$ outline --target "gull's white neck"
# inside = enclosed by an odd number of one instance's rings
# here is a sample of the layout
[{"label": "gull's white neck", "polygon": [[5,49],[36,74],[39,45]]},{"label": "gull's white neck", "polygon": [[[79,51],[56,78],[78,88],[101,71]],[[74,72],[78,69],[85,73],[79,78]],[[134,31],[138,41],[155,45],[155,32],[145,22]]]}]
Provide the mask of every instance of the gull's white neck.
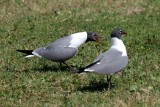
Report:
[{"label": "gull's white neck", "polygon": [[111,39],[111,48],[113,48],[117,50],[122,52],[122,56],[127,56],[126,48],[122,40],[115,37],[114,37],[112,38]]},{"label": "gull's white neck", "polygon": [[70,34],[71,38],[70,45],[67,47],[72,47],[77,48],[84,43],[85,43],[85,42],[87,39],[87,32],[78,32],[80,33],[75,33],[71,35]]}]

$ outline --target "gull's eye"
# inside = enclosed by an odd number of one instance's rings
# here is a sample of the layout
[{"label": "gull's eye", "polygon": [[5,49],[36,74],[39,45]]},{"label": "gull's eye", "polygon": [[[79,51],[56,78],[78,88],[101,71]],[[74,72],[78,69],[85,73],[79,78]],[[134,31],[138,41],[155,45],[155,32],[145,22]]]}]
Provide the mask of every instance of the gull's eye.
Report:
[{"label": "gull's eye", "polygon": [[95,34],[91,35],[95,38],[98,36]]},{"label": "gull's eye", "polygon": [[120,33],[122,33],[122,30],[120,30]]}]

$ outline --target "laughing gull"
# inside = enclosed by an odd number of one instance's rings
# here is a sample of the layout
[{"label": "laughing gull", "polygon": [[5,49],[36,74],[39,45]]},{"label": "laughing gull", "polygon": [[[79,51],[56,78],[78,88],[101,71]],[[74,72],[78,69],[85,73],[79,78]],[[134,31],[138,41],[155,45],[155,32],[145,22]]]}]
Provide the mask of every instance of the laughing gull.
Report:
[{"label": "laughing gull", "polygon": [[85,67],[78,69],[80,70],[72,71],[77,73],[88,72],[95,72],[101,74],[110,74],[110,78],[109,76],[107,76],[108,86],[108,90],[110,89],[111,85],[111,75],[117,72],[122,70],[128,63],[128,58],[125,45],[124,44],[122,40],[121,41],[121,37],[123,34],[127,34],[126,32],[122,31],[123,30],[116,28],[118,29],[114,29],[111,34],[111,47],[105,52],[99,55],[93,62],[94,63],[92,63]]},{"label": "laughing gull", "polygon": [[78,47],[82,45],[84,43],[90,41],[95,41],[101,43],[99,40],[99,36],[94,32],[77,32],[79,33],[70,34],[72,35],[65,36],[61,38],[56,40],[48,45],[44,47],[41,47],[37,49],[33,50],[16,50],[23,53],[26,53],[27,54],[26,58],[35,56],[42,57],[55,62],[61,62],[65,64],[69,67],[71,68],[70,66],[65,63],[65,61],[71,58],[77,53],[78,49]]}]

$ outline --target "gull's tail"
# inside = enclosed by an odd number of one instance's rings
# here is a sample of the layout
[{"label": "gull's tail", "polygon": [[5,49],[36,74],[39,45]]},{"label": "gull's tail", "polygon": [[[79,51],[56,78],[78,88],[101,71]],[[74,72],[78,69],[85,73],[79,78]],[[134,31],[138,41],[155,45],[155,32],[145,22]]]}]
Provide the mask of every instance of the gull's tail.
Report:
[{"label": "gull's tail", "polygon": [[98,60],[84,67],[80,68],[77,70],[70,71],[74,73],[77,73],[88,72],[84,70],[94,65],[100,61],[101,60]]},{"label": "gull's tail", "polygon": [[27,56],[25,56],[26,58],[35,56],[32,52],[34,51],[32,50],[16,50],[16,51],[27,54]]}]

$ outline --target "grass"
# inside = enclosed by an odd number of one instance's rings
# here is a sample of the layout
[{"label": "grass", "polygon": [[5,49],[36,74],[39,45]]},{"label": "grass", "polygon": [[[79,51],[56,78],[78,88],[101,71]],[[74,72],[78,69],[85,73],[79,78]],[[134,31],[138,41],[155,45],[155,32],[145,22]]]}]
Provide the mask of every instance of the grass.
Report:
[{"label": "grass", "polygon": [[[108,106],[123,107],[135,106],[142,107],[160,107],[160,56],[160,37],[159,39],[160,31],[160,6],[160,0],[132,0],[128,1],[118,0],[72,0],[29,0],[31,1],[23,0],[0,0],[0,6],[0,65],[0,106],[46,106],[65,106],[69,107],[71,106],[76,107],[80,106],[85,107],[94,107],[92,106],[104,107]],[[108,49],[110,45],[109,38],[111,30],[119,26],[128,32],[128,36],[122,38],[126,45],[129,57],[129,63],[122,73],[113,75],[114,88],[110,91],[106,90],[107,75],[100,75],[92,73],[80,75],[71,73],[64,67],[66,66],[60,68],[58,63],[39,58],[24,59],[21,54],[17,53],[15,49],[34,49],[45,45],[61,37],[65,34],[69,34],[81,31],[94,31],[102,35],[107,36],[108,41],[103,41],[105,45],[100,45],[96,43],[87,43],[80,47],[79,53],[66,63],[80,67],[90,63],[98,55],[102,52]]]}]

